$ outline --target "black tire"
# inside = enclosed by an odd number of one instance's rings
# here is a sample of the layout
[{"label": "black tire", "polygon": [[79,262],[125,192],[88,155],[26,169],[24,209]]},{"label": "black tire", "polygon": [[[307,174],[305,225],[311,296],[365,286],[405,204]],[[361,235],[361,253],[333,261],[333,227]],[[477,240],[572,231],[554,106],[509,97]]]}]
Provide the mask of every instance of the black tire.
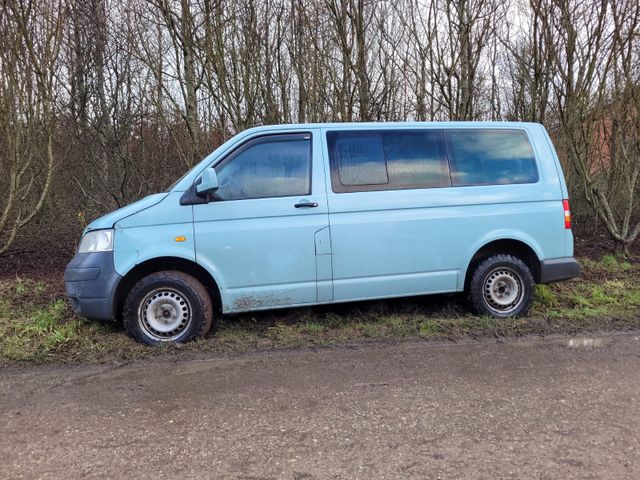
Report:
[{"label": "black tire", "polygon": [[482,261],[472,273],[468,291],[468,304],[471,310],[476,314],[493,316],[499,318],[506,318],[526,315],[534,300],[535,283],[529,267],[519,258],[509,255],[494,255]]},{"label": "black tire", "polygon": [[129,292],[124,303],[122,316],[124,328],[129,335],[139,342],[150,345],[156,345],[168,342],[183,343],[196,336],[204,336],[211,328],[213,316],[212,301],[205,287],[193,277],[180,271],[161,271],[149,275],[138,281]]}]

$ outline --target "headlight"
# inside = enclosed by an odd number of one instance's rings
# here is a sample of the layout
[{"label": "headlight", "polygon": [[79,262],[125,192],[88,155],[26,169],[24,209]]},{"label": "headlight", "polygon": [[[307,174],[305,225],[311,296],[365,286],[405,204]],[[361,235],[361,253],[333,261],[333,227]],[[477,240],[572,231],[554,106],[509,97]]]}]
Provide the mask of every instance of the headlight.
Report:
[{"label": "headlight", "polygon": [[98,252],[113,251],[113,230],[95,230],[87,233],[82,237],[78,249],[78,253]]}]

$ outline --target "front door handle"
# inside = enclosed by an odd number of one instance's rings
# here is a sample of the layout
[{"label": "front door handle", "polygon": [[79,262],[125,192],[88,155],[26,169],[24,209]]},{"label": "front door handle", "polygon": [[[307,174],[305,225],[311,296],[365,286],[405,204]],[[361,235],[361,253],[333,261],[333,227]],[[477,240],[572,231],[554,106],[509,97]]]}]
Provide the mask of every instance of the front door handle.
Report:
[{"label": "front door handle", "polygon": [[314,202],[311,202],[307,200],[302,200],[293,206],[296,208],[311,208],[318,207],[318,203]]}]

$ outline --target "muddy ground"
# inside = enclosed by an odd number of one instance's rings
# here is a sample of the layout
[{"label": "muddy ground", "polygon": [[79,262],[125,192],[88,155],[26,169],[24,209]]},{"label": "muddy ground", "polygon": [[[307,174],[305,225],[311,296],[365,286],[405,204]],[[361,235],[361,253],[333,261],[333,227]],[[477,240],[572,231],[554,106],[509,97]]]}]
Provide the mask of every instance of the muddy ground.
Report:
[{"label": "muddy ground", "polygon": [[188,362],[168,359],[104,366],[12,366],[0,370],[0,478],[235,478],[239,479],[526,478],[554,479],[593,478],[640,479],[640,335],[628,334],[590,338],[559,337],[498,342],[486,339],[455,344],[404,343],[393,345],[368,345],[202,357]]}]

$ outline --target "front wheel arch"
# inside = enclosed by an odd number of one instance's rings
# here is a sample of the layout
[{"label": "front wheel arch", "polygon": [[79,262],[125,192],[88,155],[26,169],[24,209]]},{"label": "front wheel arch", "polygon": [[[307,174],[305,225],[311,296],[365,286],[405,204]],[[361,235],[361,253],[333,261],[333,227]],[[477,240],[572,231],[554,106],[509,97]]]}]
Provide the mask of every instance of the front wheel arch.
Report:
[{"label": "front wheel arch", "polygon": [[113,302],[114,302],[113,310],[116,321],[122,321],[122,312],[125,298],[136,283],[143,278],[153,273],[168,270],[178,271],[192,276],[200,282],[206,289],[213,305],[214,315],[220,314],[221,310],[221,294],[218,284],[211,274],[204,268],[200,265],[194,262],[183,258],[175,257],[157,257],[138,264],[128,272],[125,275],[119,282]]}]

